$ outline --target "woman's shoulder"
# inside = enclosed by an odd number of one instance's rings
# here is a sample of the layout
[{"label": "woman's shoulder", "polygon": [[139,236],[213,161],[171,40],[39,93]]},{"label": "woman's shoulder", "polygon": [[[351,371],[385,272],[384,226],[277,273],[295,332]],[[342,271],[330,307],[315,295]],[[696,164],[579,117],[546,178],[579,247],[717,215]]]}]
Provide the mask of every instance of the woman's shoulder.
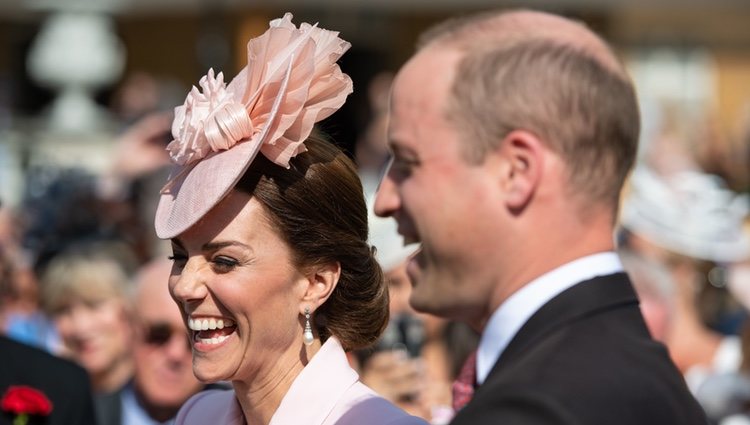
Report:
[{"label": "woman's shoulder", "polygon": [[348,390],[344,399],[336,408],[337,412],[330,416],[336,418],[332,423],[340,425],[429,425],[424,419],[410,415],[389,401],[385,399],[360,382],[357,382]]},{"label": "woman's shoulder", "polygon": [[242,414],[237,404],[234,391],[223,389],[209,389],[197,393],[185,402],[178,413],[175,421],[175,425],[200,425],[210,423],[214,425],[224,425],[243,424],[243,419]]}]

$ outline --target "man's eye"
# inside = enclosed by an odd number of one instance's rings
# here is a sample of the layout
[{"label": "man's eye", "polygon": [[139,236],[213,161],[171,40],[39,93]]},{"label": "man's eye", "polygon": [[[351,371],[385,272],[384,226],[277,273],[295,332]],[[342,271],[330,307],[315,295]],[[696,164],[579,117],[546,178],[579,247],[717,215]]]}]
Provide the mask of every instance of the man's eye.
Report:
[{"label": "man's eye", "polygon": [[390,166],[390,171],[397,175],[402,176],[407,175],[411,173],[414,167],[418,165],[418,162],[415,160],[394,156],[391,161]]}]

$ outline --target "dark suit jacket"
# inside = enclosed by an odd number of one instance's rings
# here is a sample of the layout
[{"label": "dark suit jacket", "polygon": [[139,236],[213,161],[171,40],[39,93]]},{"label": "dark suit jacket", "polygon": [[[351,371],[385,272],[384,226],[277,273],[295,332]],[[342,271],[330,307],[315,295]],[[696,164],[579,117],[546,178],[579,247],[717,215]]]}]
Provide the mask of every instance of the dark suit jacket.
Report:
[{"label": "dark suit jacket", "polygon": [[[73,363],[56,357],[39,349],[0,336],[0,398],[11,385],[26,385],[38,390],[47,396],[53,404],[53,410],[47,418],[34,418],[29,424],[66,425],[91,425],[95,424],[92,398],[89,379],[85,370]],[[0,414],[0,425],[11,425],[13,416],[2,410]]]},{"label": "dark suit jacket", "polygon": [[525,323],[498,360],[485,381],[476,391],[472,400],[454,418],[452,425],[500,424],[505,425],[532,424],[619,425],[680,425],[707,424],[705,414],[688,390],[681,374],[671,361],[665,348],[651,338],[640,313],[637,297],[626,274],[617,274],[595,278],[575,285],[549,301]]}]

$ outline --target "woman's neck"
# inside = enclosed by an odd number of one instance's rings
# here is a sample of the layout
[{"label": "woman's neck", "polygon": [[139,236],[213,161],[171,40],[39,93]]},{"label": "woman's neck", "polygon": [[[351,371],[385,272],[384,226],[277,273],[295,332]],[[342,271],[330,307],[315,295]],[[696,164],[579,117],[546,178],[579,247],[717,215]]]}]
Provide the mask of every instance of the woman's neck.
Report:
[{"label": "woman's neck", "polygon": [[292,384],[308,363],[310,358],[322,347],[318,339],[310,346],[303,346],[299,353],[282,356],[278,361],[271,365],[264,371],[260,372],[249,379],[236,380],[232,382],[238,402],[242,408],[247,425],[268,425]]}]

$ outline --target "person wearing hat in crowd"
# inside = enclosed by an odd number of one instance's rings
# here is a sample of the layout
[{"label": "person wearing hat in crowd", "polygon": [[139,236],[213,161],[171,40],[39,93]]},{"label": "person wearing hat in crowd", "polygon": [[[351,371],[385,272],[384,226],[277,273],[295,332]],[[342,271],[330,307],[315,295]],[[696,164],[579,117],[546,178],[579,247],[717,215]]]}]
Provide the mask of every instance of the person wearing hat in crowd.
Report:
[{"label": "person wearing hat in crowd", "polygon": [[390,318],[387,328],[374,347],[358,351],[355,359],[363,382],[408,412],[426,419],[433,425],[443,425],[448,423],[453,414],[451,403],[451,384],[470,352],[476,348],[478,337],[475,332],[462,323],[443,319],[434,315],[417,313],[409,304],[411,286],[406,270],[407,261],[418,249],[418,244],[405,244],[402,236],[398,234],[395,220],[376,216],[372,209],[377,181],[372,182],[373,176],[367,173],[361,173],[367,199],[370,228],[370,242],[376,249],[376,257],[384,271],[389,290],[390,306]]},{"label": "person wearing hat in crowd", "polygon": [[221,73],[209,72],[189,94],[184,105],[176,108],[172,142],[168,148],[177,166],[163,190],[154,220],[158,237],[171,240],[174,262],[169,282],[170,291],[180,309],[191,340],[194,374],[203,382],[229,381],[234,391],[206,390],[188,400],[177,415],[176,424],[425,424],[421,418],[411,417],[361,383],[347,361],[346,352],[373,344],[381,334],[388,320],[388,296],[382,273],[368,240],[367,213],[362,187],[353,163],[337,148],[313,130],[314,124],[335,112],[352,90],[352,82],[334,62],[350,47],[337,33],[304,23],[298,28],[291,21],[291,13],[271,22],[268,31],[248,43],[248,65],[226,86]]},{"label": "person wearing hat in crowd", "polygon": [[656,341],[664,342],[671,329],[671,323],[675,309],[675,284],[667,268],[654,259],[646,257],[623,246],[618,246],[618,254],[629,277],[638,295],[641,312],[651,335]]},{"label": "person wearing hat in crowd", "polygon": [[410,302],[415,309],[468,323],[482,334],[477,353],[457,382],[454,403],[458,410],[451,424],[473,424],[705,424],[706,418],[663,346],[651,338],[639,310],[637,296],[614,250],[614,227],[622,185],[635,159],[639,124],[636,93],[621,63],[602,39],[579,23],[545,12],[495,11],[448,21],[424,34],[417,51],[398,72],[394,80],[389,121],[389,145],[394,157],[379,189],[375,205],[377,215],[394,217],[407,243],[421,242],[421,249],[406,266],[413,286]]},{"label": "person wearing hat in crowd", "polygon": [[387,326],[375,345],[355,352],[355,356],[349,356],[361,376],[362,381],[383,396],[411,414],[429,419],[429,412],[420,396],[424,391],[425,373],[420,359],[421,349],[425,338],[423,322],[408,305],[409,283],[405,271],[406,259],[417,249],[415,245],[404,246],[402,238],[395,232],[395,222],[375,216],[371,209],[372,194],[374,186],[371,175],[360,173],[368,203],[368,222],[370,229],[369,242],[376,250],[375,255],[383,271],[389,294],[389,320]]},{"label": "person wearing hat in crowd", "polygon": [[729,190],[720,178],[697,171],[687,170],[668,175],[662,175],[645,166],[638,166],[630,179],[620,218],[620,247],[659,264],[667,270],[673,287],[671,313],[666,328],[659,339],[665,343],[673,360],[683,374],[691,390],[702,403],[706,398],[714,400],[718,392],[715,385],[708,394],[702,387],[712,376],[737,372],[743,359],[737,324],[745,320],[741,305],[731,292],[728,269],[733,265],[750,258],[750,239],[742,227],[748,212],[748,199]]}]

